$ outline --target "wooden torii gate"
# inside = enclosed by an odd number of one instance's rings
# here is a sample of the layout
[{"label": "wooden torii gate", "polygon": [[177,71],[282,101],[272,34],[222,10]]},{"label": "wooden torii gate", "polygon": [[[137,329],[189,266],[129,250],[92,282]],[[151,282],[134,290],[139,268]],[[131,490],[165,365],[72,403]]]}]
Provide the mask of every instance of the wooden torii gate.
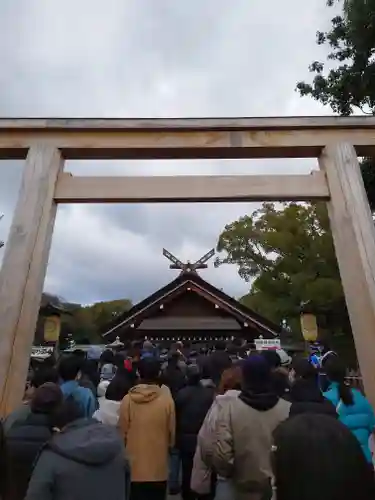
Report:
[{"label": "wooden torii gate", "polygon": [[[57,203],[112,203],[233,201],[294,200],[325,200],[328,204],[330,221],[358,357],[367,395],[375,407],[375,230],[356,156],[375,156],[375,117],[286,117],[281,118],[169,119],[0,119],[0,159],[26,159],[19,197],[6,247],[0,277],[0,413],[5,415],[18,404],[22,397],[49,253],[56,211]],[[315,157],[319,159],[320,170],[308,175],[281,175],[132,177],[79,177],[63,172],[64,159],[192,159],[241,158],[289,158]]]}]

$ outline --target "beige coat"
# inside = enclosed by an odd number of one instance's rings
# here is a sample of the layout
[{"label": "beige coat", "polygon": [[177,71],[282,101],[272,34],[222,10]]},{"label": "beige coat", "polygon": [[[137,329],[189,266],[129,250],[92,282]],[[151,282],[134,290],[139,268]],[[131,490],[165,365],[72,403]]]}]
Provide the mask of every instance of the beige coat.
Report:
[{"label": "beige coat", "polygon": [[131,389],[122,401],[120,409],[119,426],[124,439],[131,467],[131,481],[138,482],[166,481],[168,476],[168,462],[169,448],[174,447],[175,433],[175,412],[174,403],[169,390],[155,385],[139,384]]},{"label": "beige coat", "polygon": [[216,424],[216,442],[213,449],[212,462],[215,469],[220,476],[231,478],[236,491],[236,499],[254,499],[261,498],[261,491],[272,476],[271,460],[272,434],[279,423],[288,418],[291,404],[281,398],[272,409],[264,411],[257,411],[237,397],[229,400],[221,407]]},{"label": "beige coat", "polygon": [[194,457],[191,481],[191,486],[192,490],[201,495],[209,494],[211,490],[212,458],[216,441],[216,425],[220,411],[232,398],[237,398],[241,391],[233,390],[229,390],[223,395],[217,395],[209,411],[206,416],[198,435],[196,452]]}]

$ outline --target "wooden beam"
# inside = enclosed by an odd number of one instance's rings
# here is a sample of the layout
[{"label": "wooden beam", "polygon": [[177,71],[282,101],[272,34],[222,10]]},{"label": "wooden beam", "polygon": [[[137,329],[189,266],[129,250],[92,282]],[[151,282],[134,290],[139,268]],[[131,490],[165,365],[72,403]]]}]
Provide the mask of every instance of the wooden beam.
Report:
[{"label": "wooden beam", "polygon": [[264,158],[315,157],[320,154],[325,145],[342,141],[352,143],[355,147],[358,155],[375,155],[375,117],[326,117],[286,118],[222,119],[121,120],[70,119],[64,120],[0,120],[0,159],[24,158],[28,148],[43,141],[61,150],[65,159],[167,159]]},{"label": "wooden beam", "polygon": [[27,131],[36,130],[69,130],[73,131],[86,130],[126,130],[130,131],[173,130],[268,130],[317,129],[337,128],[346,129],[370,128],[375,129],[375,116],[352,116],[348,117],[330,116],[286,116],[282,117],[264,117],[186,118],[94,118],[0,118],[0,130],[10,131],[19,130]]},{"label": "wooden beam", "polygon": [[250,201],[329,200],[329,193],[324,173],[315,170],[311,175],[280,175],[258,176],[254,175],[242,176],[161,176],[139,177],[76,177],[68,173],[62,173],[57,183],[55,194],[55,201],[59,203],[124,203],[177,202],[197,202]]},{"label": "wooden beam", "polygon": [[326,147],[320,159],[321,168],[325,170],[332,199],[328,205],[332,232],[343,286],[350,318],[357,354],[366,393],[373,406],[375,406],[375,249],[375,229],[362,178],[355,150],[352,145],[345,143],[340,143]]},{"label": "wooden beam", "polygon": [[0,348],[0,414],[4,416],[17,406],[22,400],[29,363],[32,342],[33,342],[51,241],[56,210],[56,205],[53,199],[56,181],[63,164],[59,151],[48,145],[41,144],[32,148],[29,152],[25,166],[18,201],[5,251],[0,277],[0,311],[1,325]]}]

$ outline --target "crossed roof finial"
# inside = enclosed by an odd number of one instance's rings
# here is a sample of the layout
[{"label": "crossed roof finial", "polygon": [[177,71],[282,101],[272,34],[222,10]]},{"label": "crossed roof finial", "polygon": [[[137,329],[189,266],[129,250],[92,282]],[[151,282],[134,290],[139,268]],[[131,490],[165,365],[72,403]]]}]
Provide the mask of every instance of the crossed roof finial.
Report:
[{"label": "crossed roof finial", "polygon": [[188,261],[184,263],[163,247],[163,255],[173,263],[170,266],[171,269],[178,269],[182,272],[196,272],[197,269],[204,269],[208,267],[206,263],[209,259],[213,257],[215,253],[215,249],[213,248],[199,259],[196,262],[192,263]]}]

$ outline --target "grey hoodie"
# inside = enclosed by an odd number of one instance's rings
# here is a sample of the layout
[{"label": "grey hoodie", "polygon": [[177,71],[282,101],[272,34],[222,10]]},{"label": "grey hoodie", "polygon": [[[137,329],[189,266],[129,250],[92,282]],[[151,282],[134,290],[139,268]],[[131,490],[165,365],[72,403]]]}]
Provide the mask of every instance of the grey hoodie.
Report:
[{"label": "grey hoodie", "polygon": [[25,500],[104,500],[123,500],[129,497],[129,468],[125,456],[125,451],[123,443],[115,428],[97,422],[91,419],[80,419],[66,427],[61,433],[55,435],[42,452],[33,473]]}]

